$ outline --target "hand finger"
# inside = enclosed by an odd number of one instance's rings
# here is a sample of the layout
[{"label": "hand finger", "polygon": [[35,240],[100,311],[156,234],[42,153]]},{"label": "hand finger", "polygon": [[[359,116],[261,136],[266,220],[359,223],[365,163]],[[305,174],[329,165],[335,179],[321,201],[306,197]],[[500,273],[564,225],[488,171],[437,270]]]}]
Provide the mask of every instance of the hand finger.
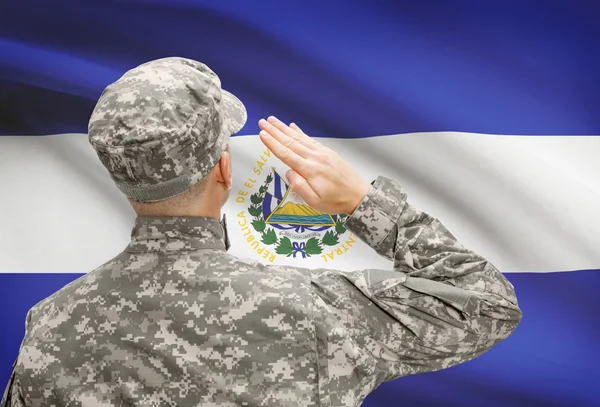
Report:
[{"label": "hand finger", "polygon": [[304,131],[298,126],[294,123],[290,123],[289,127],[307,137],[309,139],[304,144],[308,147],[312,149],[318,149],[325,146],[323,146],[323,145],[304,133]]},{"label": "hand finger", "polygon": [[316,192],[312,189],[307,181],[299,174],[292,170],[288,170],[286,173],[286,178],[289,184],[293,191],[299,195],[306,203],[312,206],[321,199]]},{"label": "hand finger", "polygon": [[307,157],[310,153],[310,149],[300,143],[298,139],[302,136],[298,133],[295,133],[295,137],[291,137],[287,135],[276,127],[271,123],[262,119],[259,122],[259,127],[263,130],[267,132],[283,145],[289,148],[299,155],[303,157]]},{"label": "hand finger", "polygon": [[297,172],[302,173],[307,169],[307,162],[301,157],[289,148],[283,145],[276,139],[270,135],[267,131],[264,130],[259,133],[261,140],[270,151],[284,163]]},{"label": "hand finger", "polygon": [[299,126],[292,122],[289,126],[295,130],[303,134],[305,134],[301,128]]},{"label": "hand finger", "polygon": [[309,148],[314,149],[314,141],[307,135],[301,131],[299,132],[291,128],[281,121],[273,116],[268,117],[268,122],[272,124],[280,131],[290,137],[295,138],[302,144]]}]

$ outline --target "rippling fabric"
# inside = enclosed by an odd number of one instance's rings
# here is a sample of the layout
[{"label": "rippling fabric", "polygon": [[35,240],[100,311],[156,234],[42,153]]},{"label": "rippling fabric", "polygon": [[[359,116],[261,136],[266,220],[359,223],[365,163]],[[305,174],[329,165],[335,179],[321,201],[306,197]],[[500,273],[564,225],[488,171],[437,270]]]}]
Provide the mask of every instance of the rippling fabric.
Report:
[{"label": "rippling fabric", "polygon": [[[366,399],[364,406],[451,406],[584,407],[600,405],[600,356],[595,339],[600,336],[599,297],[600,276],[594,203],[600,195],[597,166],[591,157],[600,155],[600,26],[597,22],[600,3],[592,1],[507,2],[457,1],[226,1],[157,0],[117,2],[99,1],[5,1],[0,3],[0,135],[45,135],[86,132],[89,116],[103,88],[130,68],[154,58],[180,56],[202,60],[220,75],[224,87],[239,97],[248,108],[248,121],[240,135],[257,134],[257,120],[270,114],[298,123],[310,134],[368,144],[345,146],[344,156],[368,172],[384,169],[403,178],[410,196],[434,209],[467,241],[498,258],[517,292],[525,318],[513,336],[477,360],[440,372],[409,377],[384,384]],[[64,264],[72,274],[57,273],[61,254],[74,250],[94,252],[87,245],[114,245],[114,230],[128,229],[131,213],[104,173],[89,162],[81,144],[41,143],[28,136],[14,150],[15,136],[0,140],[0,212],[10,215],[0,222],[0,382],[1,394],[22,337],[26,310],[87,270]],[[485,137],[508,139],[521,136],[566,136],[562,149],[540,148],[533,142],[514,150],[514,161],[507,146],[499,162],[495,151],[483,151]],[[449,131],[483,134],[425,139],[409,148],[401,136],[397,156],[376,136]],[[86,234],[76,226],[103,208],[107,218],[91,217],[100,234]],[[420,162],[431,163],[443,158],[445,164],[429,172]],[[252,167],[257,157],[247,155],[236,168]],[[585,149],[568,136],[589,136]],[[73,230],[69,238],[56,238]]]},{"label": "rippling fabric", "polygon": [[318,134],[339,137],[358,137],[421,131],[461,131],[503,134],[600,134],[600,78],[600,55],[597,51],[600,28],[596,20],[600,5],[592,1],[532,2],[428,1],[416,2],[394,1],[305,1],[279,2],[162,0],[118,2],[94,1],[47,1],[3,2],[0,6],[0,106],[3,117],[0,129],[3,134],[46,134],[85,131],[90,112],[102,89],[127,69],[151,59],[175,55],[199,59],[220,74],[224,87],[240,97],[249,108],[249,120],[242,134],[252,134],[259,117],[272,113],[303,124],[304,128]]}]

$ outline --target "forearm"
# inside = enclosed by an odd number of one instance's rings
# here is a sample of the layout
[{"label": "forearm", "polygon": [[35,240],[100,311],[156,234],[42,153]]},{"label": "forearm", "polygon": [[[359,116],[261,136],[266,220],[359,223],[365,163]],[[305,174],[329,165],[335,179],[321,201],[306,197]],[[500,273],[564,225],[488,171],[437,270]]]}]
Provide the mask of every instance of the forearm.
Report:
[{"label": "forearm", "polygon": [[[365,198],[346,222],[346,226],[381,255],[394,261],[394,271],[406,273],[407,279],[405,285],[423,293],[434,295],[442,300],[445,296],[466,304],[472,294],[479,297],[482,293],[487,303],[506,314],[507,319],[521,319],[513,286],[493,265],[480,255],[466,248],[442,225],[440,221],[410,205],[402,188],[398,183],[379,176]],[[441,286],[434,287],[430,284],[420,281],[422,278],[452,286],[446,294]],[[436,294],[427,292],[432,289]]]}]

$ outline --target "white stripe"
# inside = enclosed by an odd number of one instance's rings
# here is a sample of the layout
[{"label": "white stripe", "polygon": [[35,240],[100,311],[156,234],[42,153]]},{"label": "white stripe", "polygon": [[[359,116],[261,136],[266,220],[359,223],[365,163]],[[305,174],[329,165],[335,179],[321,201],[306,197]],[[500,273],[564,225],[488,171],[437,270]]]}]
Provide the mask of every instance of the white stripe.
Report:
[{"label": "white stripe", "polygon": [[[495,136],[461,133],[420,133],[362,139],[320,139],[337,151],[371,180],[379,174],[396,179],[404,185],[412,204],[440,219],[464,245],[482,254],[504,271],[554,271],[599,268],[600,218],[598,203],[600,196],[600,160],[600,137],[551,137]],[[37,137],[0,137],[0,183],[3,189],[0,210],[3,215],[0,227],[0,272],[87,272],[120,252],[127,243],[134,216],[125,199],[112,183],[83,134]],[[235,137],[231,143],[235,176],[232,197],[226,208],[232,242],[231,253],[245,257],[259,258],[258,254],[250,247],[236,222],[236,214],[247,209],[247,205],[234,202],[238,190],[249,190],[242,185],[249,178],[257,179],[251,171],[264,148],[256,137]],[[275,263],[337,268],[349,270],[366,267],[390,267],[390,263],[381,259],[363,245],[355,244],[340,256],[333,251],[333,261],[314,256],[310,259],[277,257]],[[279,172],[282,165],[271,157],[264,167],[276,166]]]}]

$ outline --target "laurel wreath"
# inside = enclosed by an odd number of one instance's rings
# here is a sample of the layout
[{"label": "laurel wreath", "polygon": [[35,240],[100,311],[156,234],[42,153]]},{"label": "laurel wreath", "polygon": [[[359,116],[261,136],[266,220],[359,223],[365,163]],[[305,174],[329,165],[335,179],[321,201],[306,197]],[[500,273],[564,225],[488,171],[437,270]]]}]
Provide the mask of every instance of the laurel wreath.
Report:
[{"label": "laurel wreath", "polygon": [[278,238],[273,228],[268,228],[266,224],[262,211],[262,204],[264,200],[265,194],[273,178],[270,173],[264,182],[260,187],[257,193],[251,194],[250,199],[252,205],[248,207],[248,212],[254,219],[251,223],[256,232],[261,233],[261,240],[264,244],[269,245],[277,244],[275,251],[278,254],[295,257],[298,253],[305,257],[321,254],[324,246],[334,246],[338,244],[340,236],[346,232],[344,221],[347,215],[338,215],[335,226],[335,230],[330,230],[325,233],[321,239],[313,237],[304,242],[293,242],[287,237]]}]

